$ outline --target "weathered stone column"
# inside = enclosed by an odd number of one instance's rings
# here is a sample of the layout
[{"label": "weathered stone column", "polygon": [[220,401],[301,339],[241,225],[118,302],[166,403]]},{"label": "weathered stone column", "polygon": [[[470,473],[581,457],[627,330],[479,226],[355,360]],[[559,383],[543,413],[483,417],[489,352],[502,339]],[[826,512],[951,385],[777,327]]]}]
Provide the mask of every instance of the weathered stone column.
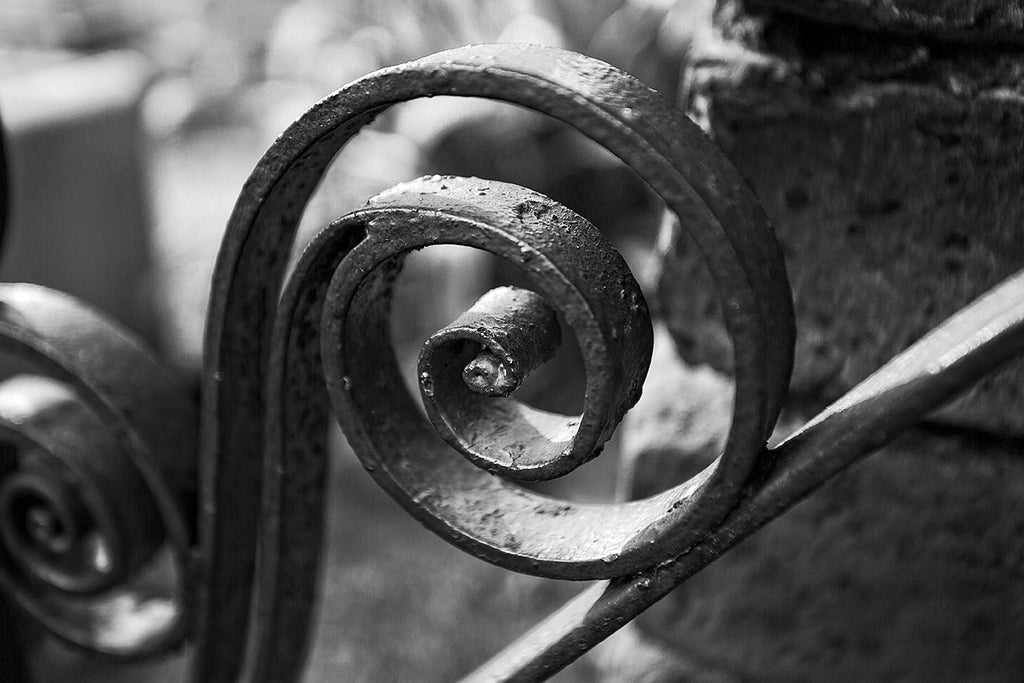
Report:
[{"label": "weathered stone column", "polygon": [[[919,0],[765,0],[748,3],[724,0],[696,41],[685,81],[685,102],[759,194],[784,246],[797,312],[796,366],[785,421],[791,425],[810,417],[953,312],[1024,265],[1024,6],[1019,2],[923,2]],[[1019,681],[1024,673],[1024,362],[1018,360],[983,381],[892,445],[866,459],[699,574],[638,619],[633,630],[605,652],[609,680],[822,680]],[[665,473],[687,474],[714,457],[728,408],[730,348],[718,319],[716,294],[695,248],[672,228],[666,238],[660,301],[665,321],[686,363],[663,352],[627,428],[626,445],[635,461],[632,494],[641,496],[674,483]]]}]

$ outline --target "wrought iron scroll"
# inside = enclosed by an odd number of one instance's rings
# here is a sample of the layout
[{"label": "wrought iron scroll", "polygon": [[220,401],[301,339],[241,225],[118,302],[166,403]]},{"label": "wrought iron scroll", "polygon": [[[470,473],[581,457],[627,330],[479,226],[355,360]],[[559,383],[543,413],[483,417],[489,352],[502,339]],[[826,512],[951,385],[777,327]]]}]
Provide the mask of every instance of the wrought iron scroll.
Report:
[{"label": "wrought iron scroll", "polygon": [[[559,670],[723,552],[854,461],[884,443],[983,374],[1024,349],[1024,275],[1010,279],[904,353],[775,449],[765,447],[784,400],[792,364],[793,322],[791,296],[781,253],[759,203],[726,159],[692,122],[644,85],[611,66],[576,54],[531,46],[500,45],[460,48],[370,74],[317,103],[272,145],[242,190],[228,226],[214,281],[205,353],[202,444],[201,575],[195,673],[202,680],[291,681],[301,670],[322,542],[327,403],[366,469],[407,511],[448,542],[507,569],[560,579],[603,579],[470,677],[474,680],[539,680]],[[723,455],[705,471],[678,487],[644,500],[599,506],[552,500],[529,492],[514,482],[562,475],[595,455],[636,398],[650,357],[650,323],[642,296],[625,266],[592,225],[572,212],[525,188],[471,178],[429,177],[395,186],[329,225],[308,247],[285,284],[286,259],[304,206],[334,156],[359,130],[392,104],[438,95],[487,98],[520,105],[568,123],[618,156],[657,192],[699,244],[718,287],[734,349],[736,399]],[[490,251],[522,269],[542,302],[516,292],[494,292],[426,342],[420,361],[420,391],[428,417],[421,416],[399,377],[387,327],[390,296],[405,253],[431,244],[462,244]],[[583,353],[587,372],[585,408],[580,416],[543,415],[506,396],[554,342],[547,304],[563,314]]]},{"label": "wrought iron scroll", "polygon": [[[198,447],[193,399],[132,337],[70,297],[33,285],[0,285],[0,350],[25,368],[0,387],[0,581],[5,597],[59,636],[87,650],[117,657],[137,657],[171,650],[189,634],[194,645],[191,678],[204,683],[295,680],[301,673],[317,589],[325,504],[325,485],[328,421],[336,418],[368,473],[419,521],[453,545],[500,567],[550,578],[599,581],[476,672],[468,680],[541,680],[558,671],[731,547],[989,371],[1024,351],[1024,271],[999,285],[904,352],[777,447],[767,448],[791,376],[794,330],[791,294],[779,246],[757,199],[727,160],[691,121],[643,84],[602,62],[561,50],[519,45],[465,47],[369,74],[316,104],[273,144],[245,184],[229,222],[217,264],[208,318]],[[486,98],[517,104],[565,122],[617,155],[661,197],[699,245],[719,289],[725,323],[733,342],[736,393],[730,431],[721,458],[691,480],[648,499],[608,505],[583,505],[533,494],[517,482],[560,477],[598,454],[626,411],[636,402],[651,357],[651,323],[642,292],[620,256],[589,221],[532,190],[484,179],[431,176],[399,184],[336,220],[313,239],[288,275],[288,258],[303,209],[334,156],[359,130],[394,103],[439,95]],[[409,251],[435,244],[462,244],[491,252],[520,268],[532,289],[498,288],[425,341],[418,370],[421,412],[399,376],[387,322],[393,286]],[[579,416],[544,413],[515,400],[515,388],[558,342],[557,310],[581,350],[587,374],[584,407]]]}]

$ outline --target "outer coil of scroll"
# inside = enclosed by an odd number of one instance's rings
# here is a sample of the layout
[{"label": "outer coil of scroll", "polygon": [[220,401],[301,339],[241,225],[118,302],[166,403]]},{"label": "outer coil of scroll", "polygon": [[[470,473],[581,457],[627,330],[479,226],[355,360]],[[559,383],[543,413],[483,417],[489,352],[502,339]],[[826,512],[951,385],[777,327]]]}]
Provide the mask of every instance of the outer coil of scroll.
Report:
[{"label": "outer coil of scroll", "polygon": [[[441,495],[432,495],[399,475],[437,436],[425,433],[396,446],[416,445],[415,452],[378,452],[368,458],[378,480],[415,515],[455,544],[502,566],[549,576],[583,579],[626,574],[679,553],[728,513],[749,478],[781,406],[791,367],[793,324],[790,295],[780,251],[758,203],[734,170],[697,127],[650,89],[609,65],[565,51],[525,46],[487,46],[458,49],[371,74],[321,101],[282,135],[253,172],[236,204],[218,262],[207,331],[203,429],[201,545],[206,562],[199,605],[197,673],[209,681],[231,680],[241,667],[248,604],[238,597],[252,581],[259,521],[259,574],[249,676],[256,680],[289,680],[301,665],[308,614],[313,603],[322,523],[325,418],[320,353],[316,338],[330,273],[363,239],[374,240],[373,228],[347,216],[329,243],[304,261],[301,275],[316,286],[290,287],[278,302],[288,252],[304,205],[333,157],[358,130],[391,104],[436,95],[483,97],[521,105],[569,123],[620,157],[658,193],[695,236],[721,289],[726,325],[734,340],[737,389],[733,422],[723,457],[696,480],[651,499],[595,512],[566,503],[555,520],[549,500],[542,504],[514,486],[489,477],[450,452],[442,465],[451,477]],[[369,443],[360,415],[346,408],[343,372],[331,387],[350,438]],[[346,324],[329,318],[344,315],[344,285],[334,284],[325,319],[330,339],[344,341]],[[465,504],[504,516],[507,530],[484,530],[467,522]],[[611,540],[592,538],[579,545],[558,529],[582,530],[596,521]],[[412,214],[418,206],[403,199],[387,209]],[[473,221],[473,206],[464,206],[453,220]],[[323,349],[329,364],[345,346]],[[531,529],[529,536],[513,538],[507,529]],[[537,530],[555,536],[545,542]]]},{"label": "outer coil of scroll", "polygon": [[53,634],[89,651],[116,657],[141,657],[165,652],[180,643],[188,628],[186,586],[192,534],[185,513],[194,501],[194,443],[195,407],[185,391],[142,350],[140,343],[70,297],[35,285],[1,284],[0,289],[0,352],[37,374],[19,375],[0,384],[0,436],[6,444],[0,488],[1,586],[11,600]]}]

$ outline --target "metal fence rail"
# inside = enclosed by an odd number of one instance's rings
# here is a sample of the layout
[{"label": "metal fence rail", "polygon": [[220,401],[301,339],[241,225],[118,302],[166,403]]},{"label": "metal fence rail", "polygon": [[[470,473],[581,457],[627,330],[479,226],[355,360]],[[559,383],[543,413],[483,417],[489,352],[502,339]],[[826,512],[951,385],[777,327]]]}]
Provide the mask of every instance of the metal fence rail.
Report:
[{"label": "metal fence rail", "polygon": [[[58,635],[97,652],[136,657],[171,647],[188,635],[194,646],[194,681],[293,681],[302,671],[319,568],[324,516],[325,497],[326,427],[333,413],[370,476],[424,525],[463,550],[507,569],[558,579],[600,580],[466,680],[540,680],[557,672],[746,537],[1003,362],[1024,352],[1024,270],[943,323],[773,449],[765,447],[783,405],[792,367],[794,332],[792,298],[779,245],[757,199],[722,154],[690,120],[646,86],[611,66],[574,53],[530,46],[464,47],[370,74],[317,103],[272,145],[241,191],[221,247],[208,316],[197,451],[192,448],[196,410],[186,393],[131,340],[77,303],[36,286],[4,285],[0,336],[6,351],[33,360],[50,378],[0,388],[0,419],[17,447],[4,462],[4,589],[10,599]],[[394,103],[438,95],[487,98],[517,104],[566,122],[622,159],[658,194],[698,243],[717,284],[734,350],[736,395],[728,442],[716,462],[686,483],[644,500],[586,506],[533,494],[515,482],[559,477],[595,456],[638,397],[651,356],[651,322],[643,296],[627,266],[595,227],[568,209],[526,188],[479,179],[432,176],[397,185],[337,220],[312,241],[285,283],[287,260],[302,211],[333,157],[360,129]],[[487,250],[520,267],[541,297],[522,290],[497,289],[424,345],[418,374],[425,417],[405,389],[387,339],[391,290],[407,252],[431,244],[461,244]],[[564,316],[582,351],[587,374],[585,406],[581,415],[544,414],[510,397],[529,370],[549,356],[558,334],[553,308]],[[118,486],[143,493],[135,507],[153,510],[149,521],[135,526],[113,502]],[[93,524],[72,534],[77,509]],[[89,584],[70,593],[60,582],[71,577]],[[96,562],[98,542],[117,561]],[[43,395],[27,410],[21,395]],[[53,404],[77,406],[54,415]]]}]

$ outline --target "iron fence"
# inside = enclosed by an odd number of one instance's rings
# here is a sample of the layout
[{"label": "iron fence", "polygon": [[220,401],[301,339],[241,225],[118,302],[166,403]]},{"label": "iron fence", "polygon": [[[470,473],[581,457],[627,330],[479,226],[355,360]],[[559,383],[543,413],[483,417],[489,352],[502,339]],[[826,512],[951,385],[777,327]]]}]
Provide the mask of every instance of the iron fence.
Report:
[{"label": "iron fence", "polygon": [[[6,599],[54,634],[90,651],[114,657],[145,657],[191,641],[193,681],[288,681],[302,673],[323,543],[328,421],[336,418],[367,472],[414,517],[450,543],[502,568],[559,580],[599,580],[466,680],[541,680],[557,672],[745,538],[996,367],[1024,351],[1024,271],[1004,281],[918,341],[774,448],[766,447],[784,403],[793,362],[794,310],[781,249],[758,200],[721,152],[686,116],[641,83],[607,64],[568,51],[502,44],[457,49],[372,73],[317,103],[273,144],[245,183],[227,227],[213,280],[199,401],[134,338],[76,300],[36,285],[0,285],[0,346],[32,369],[0,383],[0,430],[5,443],[0,500],[3,561],[0,580]],[[550,499],[517,483],[561,476],[597,455],[638,396],[651,359],[651,320],[642,292],[620,256],[590,222],[542,195],[518,186],[473,178],[430,176],[397,185],[332,223],[313,240],[290,272],[287,260],[303,209],[334,156],[358,132],[392,104],[438,95],[487,98],[516,104],[563,121],[614,153],[655,191],[699,244],[717,286],[734,351],[736,396],[726,447],[714,464],[684,483],[646,499],[597,505]],[[433,244],[460,244],[488,251],[520,268],[536,290],[497,289],[425,343],[417,373],[425,414],[406,390],[387,340],[391,292],[406,253]],[[587,374],[584,410],[577,416],[535,410],[511,396],[524,377],[550,354],[559,334],[555,311],[562,315],[581,349]]]}]

